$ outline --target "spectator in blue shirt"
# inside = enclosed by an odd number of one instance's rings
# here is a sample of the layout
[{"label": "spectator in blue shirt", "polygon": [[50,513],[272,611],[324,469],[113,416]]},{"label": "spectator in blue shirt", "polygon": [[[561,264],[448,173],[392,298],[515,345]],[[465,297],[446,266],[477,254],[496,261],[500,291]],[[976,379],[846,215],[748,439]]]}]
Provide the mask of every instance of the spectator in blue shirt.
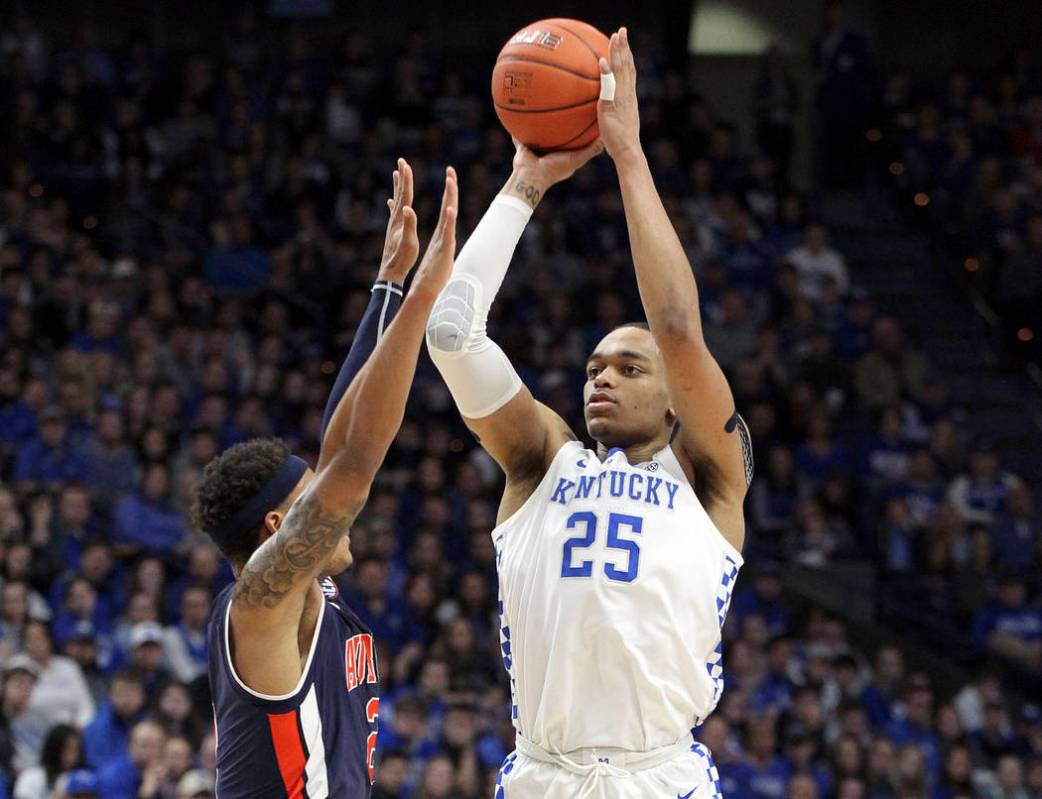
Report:
[{"label": "spectator in blue shirt", "polygon": [[750,769],[747,775],[748,796],[754,799],[784,799],[788,782],[792,773],[792,767],[781,755],[777,754],[777,739],[776,722],[772,717],[756,719],[750,723],[748,735],[749,763]]},{"label": "spectator in blue shirt", "polygon": [[1027,569],[1034,561],[1042,536],[1042,523],[1035,509],[1030,489],[1026,484],[1018,483],[1010,488],[1007,498],[1005,511],[998,516],[994,530],[994,537],[997,561],[1000,568],[1015,569]]},{"label": "spectator in blue shirt", "polygon": [[84,730],[85,759],[92,768],[99,769],[126,756],[128,738],[131,728],[141,719],[145,706],[146,697],[143,679],[136,669],[126,668],[115,673],[110,684],[108,699],[99,706],[94,717]]},{"label": "spectator in blue shirt", "polygon": [[860,700],[866,711],[873,727],[883,727],[895,718],[895,712],[899,697],[900,686],[905,674],[902,652],[898,647],[884,646],[876,653],[874,675],[870,683],[861,692]]},{"label": "spectator in blue shirt", "polygon": [[928,680],[922,674],[911,677],[903,695],[903,715],[892,720],[883,727],[883,733],[899,747],[910,744],[920,748],[928,774],[935,776],[939,773],[942,757],[940,742],[932,729],[934,696]]},{"label": "spectator in blue shirt", "polygon": [[1042,665],[1042,609],[1028,604],[1027,586],[1023,577],[1014,571],[1003,575],[999,587],[997,600],[979,611],[974,617],[972,627],[973,637],[978,646],[985,647],[1022,661],[1036,668]]},{"label": "spectator in blue shirt", "polygon": [[74,337],[72,343],[74,348],[84,353],[91,353],[101,351],[108,352],[116,356],[121,355],[122,349],[118,333],[119,325],[119,306],[115,303],[97,299],[90,307],[87,328]]},{"label": "spectator in blue shirt", "polygon": [[36,433],[36,417],[32,409],[21,400],[19,379],[15,371],[9,368],[0,368],[0,447],[14,449],[32,439]]},{"label": "spectator in blue shirt", "polygon": [[762,617],[771,635],[780,635],[788,629],[790,621],[788,610],[781,599],[782,583],[780,575],[780,564],[775,561],[766,561],[757,566],[752,587],[746,585],[738,589],[735,593],[730,612],[740,627],[743,620],[750,615],[758,615]]},{"label": "spectator in blue shirt", "polygon": [[151,463],[145,468],[140,491],[121,500],[115,508],[114,516],[116,541],[125,554],[140,552],[171,554],[178,550],[183,541],[185,530],[183,517],[169,502],[169,471],[164,463]]},{"label": "spectator in blue shirt", "polygon": [[126,753],[115,758],[98,770],[100,799],[133,799],[155,796],[162,786],[165,775],[163,763],[163,751],[167,735],[156,721],[140,721],[132,728]]},{"label": "spectator in blue shirt", "polygon": [[106,504],[113,504],[121,495],[132,492],[138,480],[138,461],[133,449],[125,440],[125,426],[121,411],[115,408],[107,408],[98,415],[96,432],[88,439],[85,451],[85,457],[89,470],[90,485],[98,499]]},{"label": "spectator in blue shirt", "polygon": [[52,406],[45,409],[41,415],[39,435],[23,445],[18,454],[14,474],[16,482],[28,487],[40,486],[53,487],[68,481],[83,481],[89,476],[88,466],[81,452],[69,438],[64,412],[58,407]]}]

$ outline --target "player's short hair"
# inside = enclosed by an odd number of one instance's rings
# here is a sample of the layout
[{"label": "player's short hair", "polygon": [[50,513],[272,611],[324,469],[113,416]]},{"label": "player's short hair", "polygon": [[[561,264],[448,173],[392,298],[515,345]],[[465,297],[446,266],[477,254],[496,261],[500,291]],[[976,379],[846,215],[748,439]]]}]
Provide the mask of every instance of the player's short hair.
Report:
[{"label": "player's short hair", "polygon": [[235,535],[221,535],[219,540],[215,536],[216,532],[222,530],[232,517],[272,479],[289,454],[288,446],[278,438],[258,438],[233,445],[208,463],[196,489],[191,511],[193,525],[213,539],[224,556],[233,564],[245,563],[257,547],[259,528],[243,531]]},{"label": "player's short hair", "polygon": [[631,321],[620,324],[614,328],[612,332],[616,330],[628,328],[635,328],[650,332],[650,327],[647,322],[637,321]]}]

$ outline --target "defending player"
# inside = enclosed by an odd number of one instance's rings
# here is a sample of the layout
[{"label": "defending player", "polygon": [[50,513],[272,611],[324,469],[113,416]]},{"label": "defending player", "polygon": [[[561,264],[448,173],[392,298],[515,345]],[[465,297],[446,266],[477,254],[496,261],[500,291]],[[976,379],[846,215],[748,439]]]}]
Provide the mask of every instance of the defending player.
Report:
[{"label": "defending player", "polygon": [[463,249],[428,324],[427,345],[469,426],[507,475],[494,538],[500,579],[503,659],[512,681],[517,747],[501,768],[496,797],[710,797],[720,793],[710,754],[689,732],[712,712],[722,693],[721,630],[739,566],[744,535],[742,503],[753,470],[747,435],[722,372],[704,344],[693,272],[658,196],[640,145],[634,64],[624,28],[610,38],[610,70],[617,86],[613,101],[602,101],[597,108],[602,141],[618,172],[640,294],[650,327],[624,326],[606,335],[589,358],[584,396],[588,432],[597,442],[596,452],[584,448],[561,418],[533,399],[500,349],[485,336],[485,320],[519,237],[542,194],[596,154],[600,147],[539,157],[519,146],[511,177]]},{"label": "defending player", "polygon": [[378,707],[377,672],[372,635],[340,597],[333,576],[351,565],[348,530],[366,499],[372,480],[400,426],[427,319],[436,298],[449,277],[454,252],[457,193],[455,173],[448,169],[438,225],[411,288],[391,326],[383,330],[418,251],[409,166],[400,160],[380,281],[331,396],[317,469],[313,472],[277,439],[253,440],[234,446],[207,465],[196,499],[195,518],[231,562],[237,580],[215,600],[209,630],[209,675],[215,709],[217,744],[217,794],[224,799],[366,797],[371,787]]}]

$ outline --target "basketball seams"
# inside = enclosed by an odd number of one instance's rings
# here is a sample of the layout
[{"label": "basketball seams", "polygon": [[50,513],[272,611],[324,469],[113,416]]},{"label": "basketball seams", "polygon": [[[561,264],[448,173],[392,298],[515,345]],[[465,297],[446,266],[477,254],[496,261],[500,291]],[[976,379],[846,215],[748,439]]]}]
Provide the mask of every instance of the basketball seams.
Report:
[{"label": "basketball seams", "polygon": [[598,102],[599,97],[593,97],[593,98],[565,105],[542,109],[516,108],[498,103],[494,103],[496,108],[505,111],[530,114],[549,113],[577,108],[589,104]]},{"label": "basketball seams", "polygon": [[599,60],[601,56],[592,46],[583,39],[581,35],[570,28],[558,22],[553,22],[551,24],[567,32],[576,38],[594,57],[594,62],[597,67],[599,73]]},{"label": "basketball seams", "polygon": [[507,55],[501,54],[497,59],[496,64],[518,61],[519,62],[539,64],[561,71],[592,82],[600,83],[600,76],[592,77],[578,71],[554,62],[523,55]]},{"label": "basketball seams", "polygon": [[[596,105],[599,101],[601,76],[598,62],[601,55],[585,36],[593,37],[597,45],[607,45],[606,37],[596,29],[578,20],[551,18],[532,23],[519,31],[502,48],[496,60],[492,81],[493,107],[502,124],[517,138],[537,150],[576,149],[593,140],[597,134]],[[511,98],[520,103],[519,108],[509,104]],[[569,37],[574,38],[579,45],[569,42]],[[590,66],[590,72],[582,71],[584,66]],[[531,108],[532,103],[543,107]]]},{"label": "basketball seams", "polygon": [[570,144],[584,136],[593,126],[597,125],[598,119],[595,117],[586,127],[577,134],[563,143],[552,145],[546,149],[550,150],[566,148]]}]

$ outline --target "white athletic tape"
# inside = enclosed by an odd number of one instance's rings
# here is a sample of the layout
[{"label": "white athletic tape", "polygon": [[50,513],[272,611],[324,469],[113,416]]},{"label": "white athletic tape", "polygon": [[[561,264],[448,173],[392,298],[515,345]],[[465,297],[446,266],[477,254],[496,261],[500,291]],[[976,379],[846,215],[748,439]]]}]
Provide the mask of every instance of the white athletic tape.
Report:
[{"label": "white athletic tape", "polygon": [[610,102],[614,100],[616,86],[616,82],[613,73],[601,73],[601,86],[599,100]]}]

